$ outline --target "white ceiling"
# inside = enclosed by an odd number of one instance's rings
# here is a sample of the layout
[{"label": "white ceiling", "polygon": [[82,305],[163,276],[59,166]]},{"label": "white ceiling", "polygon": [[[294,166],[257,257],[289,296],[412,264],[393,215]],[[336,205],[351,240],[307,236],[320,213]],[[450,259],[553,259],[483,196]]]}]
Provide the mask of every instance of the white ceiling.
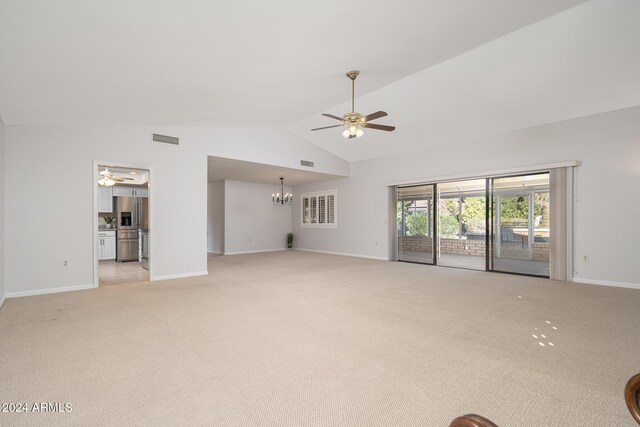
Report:
[{"label": "white ceiling", "polygon": [[98,168],[99,171],[103,171],[106,166],[114,177],[121,178],[125,180],[124,182],[116,183],[116,185],[147,185],[149,180],[149,170],[131,168],[117,167],[112,166],[108,165],[99,165]]},{"label": "white ceiling", "polygon": [[[380,110],[386,111],[389,115],[373,123],[396,125],[397,129],[391,133],[366,129],[363,137],[347,141],[340,136],[341,128],[311,132],[309,129],[338,123],[320,115],[320,111],[340,116],[351,108],[348,101],[323,109],[290,126],[292,132],[349,161],[356,161],[446,144],[452,142],[511,131],[548,123],[640,105],[640,57],[638,43],[640,39],[640,0],[594,0],[517,31],[393,83],[356,99],[356,111],[366,114]],[[372,77],[364,71],[357,79],[356,91]],[[336,84],[345,88],[349,87],[349,81],[345,76]]]},{"label": "white ceiling", "polygon": [[[211,1],[207,0],[175,1],[171,0],[105,1],[89,0],[0,0],[0,114],[7,124],[67,124],[223,126],[240,125],[288,125],[320,111],[343,110],[328,108],[348,99],[350,92],[343,73],[356,67],[363,72],[358,88],[360,94],[368,93],[508,33],[583,2],[578,0],[406,0],[395,3],[384,0],[327,0],[319,2],[276,0]],[[364,110],[388,108],[390,121],[406,129],[407,123],[398,116],[413,106],[402,108],[385,95],[360,104]],[[318,119],[313,126],[327,123]]]},{"label": "white ceiling", "polygon": [[309,183],[334,179],[343,178],[343,176],[320,173],[308,170],[293,169],[251,162],[223,158],[210,156],[208,159],[208,182],[212,182],[226,179],[233,180],[271,184],[280,184],[279,178],[284,175],[284,186],[295,186]]}]

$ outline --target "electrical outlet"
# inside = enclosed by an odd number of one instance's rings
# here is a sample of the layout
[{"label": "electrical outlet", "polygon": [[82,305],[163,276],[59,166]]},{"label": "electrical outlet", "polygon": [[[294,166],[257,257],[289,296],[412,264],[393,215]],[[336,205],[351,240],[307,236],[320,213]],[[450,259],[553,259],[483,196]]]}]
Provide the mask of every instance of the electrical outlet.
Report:
[{"label": "electrical outlet", "polygon": [[589,261],[589,256],[587,255],[583,255],[583,262],[588,263]]},{"label": "electrical outlet", "polygon": [[67,260],[62,260],[62,268],[68,268],[70,264],[71,263]]}]

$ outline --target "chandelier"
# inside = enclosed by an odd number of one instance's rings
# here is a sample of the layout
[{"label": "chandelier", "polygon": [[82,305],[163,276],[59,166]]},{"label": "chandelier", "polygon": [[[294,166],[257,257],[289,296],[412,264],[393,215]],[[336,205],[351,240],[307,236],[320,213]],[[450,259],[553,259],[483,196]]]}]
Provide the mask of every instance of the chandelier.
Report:
[{"label": "chandelier", "polygon": [[114,177],[113,176],[108,169],[106,166],[104,171],[100,172],[100,177],[98,181],[98,185],[105,187],[113,186],[115,183]]},{"label": "chandelier", "polygon": [[283,205],[291,206],[293,199],[293,195],[289,193],[284,194],[284,190],[283,183],[284,177],[280,177],[281,185],[281,192],[279,193],[272,194],[272,200],[274,206],[285,206]]}]

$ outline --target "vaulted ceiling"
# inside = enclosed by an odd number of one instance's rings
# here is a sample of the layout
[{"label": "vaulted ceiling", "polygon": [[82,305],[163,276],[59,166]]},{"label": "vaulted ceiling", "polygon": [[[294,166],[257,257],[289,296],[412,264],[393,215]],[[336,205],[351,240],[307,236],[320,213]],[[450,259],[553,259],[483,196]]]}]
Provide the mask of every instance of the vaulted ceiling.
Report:
[{"label": "vaulted ceiling", "polygon": [[[637,40],[640,36],[634,17],[640,15],[639,2],[633,0],[419,0],[389,1],[373,0],[302,2],[283,0],[209,1],[142,0],[138,1],[0,0],[0,114],[7,124],[191,126],[280,126],[350,161],[365,159],[639,104]],[[390,115],[378,122],[397,125],[393,134],[371,131],[354,143],[347,143],[336,129],[311,133],[310,128],[332,124],[318,113],[346,113],[351,90],[344,72],[358,68],[356,109],[364,114],[383,109]]]}]

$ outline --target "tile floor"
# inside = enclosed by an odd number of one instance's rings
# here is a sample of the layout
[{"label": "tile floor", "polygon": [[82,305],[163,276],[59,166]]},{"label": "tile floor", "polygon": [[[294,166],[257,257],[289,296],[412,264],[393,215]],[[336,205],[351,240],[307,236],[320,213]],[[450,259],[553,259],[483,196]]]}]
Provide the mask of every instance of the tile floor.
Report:
[{"label": "tile floor", "polygon": [[99,261],[99,286],[118,284],[132,283],[150,280],[149,279],[149,271],[143,268],[140,262],[117,262],[113,260]]}]

